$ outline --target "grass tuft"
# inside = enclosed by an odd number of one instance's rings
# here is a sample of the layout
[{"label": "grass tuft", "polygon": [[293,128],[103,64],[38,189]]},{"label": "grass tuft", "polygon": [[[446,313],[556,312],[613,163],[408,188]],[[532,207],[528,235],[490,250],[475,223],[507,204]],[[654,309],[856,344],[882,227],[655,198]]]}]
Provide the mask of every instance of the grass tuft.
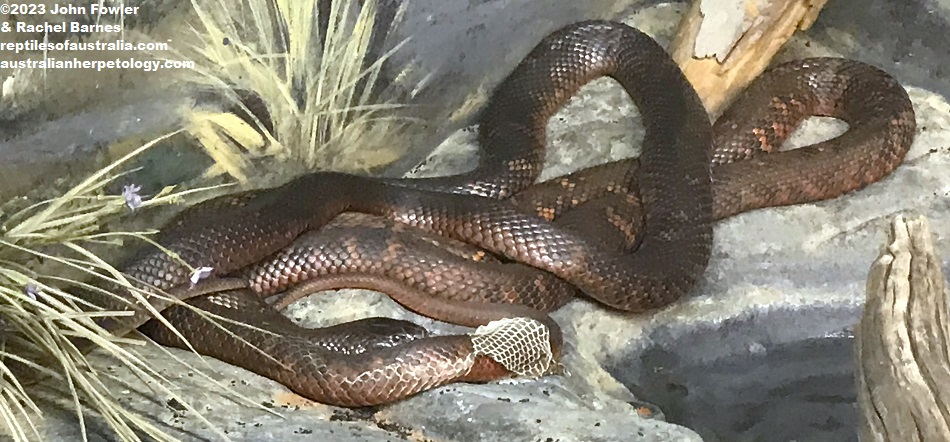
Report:
[{"label": "grass tuft", "polygon": [[[85,440],[86,413],[92,411],[116,432],[121,440],[139,440],[142,434],[156,440],[174,440],[143,417],[121,405],[104,382],[106,376],[93,366],[71,338],[83,338],[128,367],[138,376],[155,384],[161,393],[176,397],[169,384],[144,360],[125,344],[142,342],[114,336],[93,322],[97,316],[123,314],[118,312],[97,312],[62,287],[92,287],[109,283],[127,285],[118,270],[96,255],[95,250],[104,245],[116,246],[133,239],[145,240],[155,232],[151,230],[113,230],[109,228],[131,212],[126,196],[106,194],[105,189],[125,174],[118,171],[127,161],[182,131],[176,131],[153,140],[91,175],[60,197],[28,206],[0,219],[0,422],[15,441],[42,440],[36,420],[44,415],[27,385],[48,377],[53,377],[72,403]],[[135,210],[144,210],[150,207],[182,203],[189,194],[208,191],[214,188],[179,190],[169,187],[150,197],[146,197]]]},{"label": "grass tuft", "polygon": [[[216,162],[207,172],[208,177],[227,174],[242,182],[261,171],[254,171],[254,159],[270,158],[301,167],[288,173],[317,169],[372,170],[393,162],[404,152],[394,145],[392,136],[409,122],[394,115],[400,106],[391,102],[381,102],[374,94],[384,62],[401,44],[374,61],[369,58],[377,8],[376,0],[363,1],[361,6],[354,0],[246,0],[237,4],[222,0],[192,0],[199,20],[193,31],[200,42],[191,54],[200,64],[196,83],[229,96],[246,120],[227,112],[192,111],[188,116],[188,130]],[[326,23],[325,31],[319,32],[316,25],[322,21]],[[251,105],[244,99],[249,94],[257,98]]]}]

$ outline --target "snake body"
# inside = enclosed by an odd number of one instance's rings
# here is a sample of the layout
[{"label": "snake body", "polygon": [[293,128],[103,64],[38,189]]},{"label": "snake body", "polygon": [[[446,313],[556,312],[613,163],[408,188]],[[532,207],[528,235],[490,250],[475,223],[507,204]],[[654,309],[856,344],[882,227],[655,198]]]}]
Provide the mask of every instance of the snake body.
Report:
[{"label": "snake body", "polygon": [[[495,362],[473,354],[466,337],[427,337],[407,332],[397,345],[372,337],[360,352],[340,353],[338,343],[368,333],[365,323],[333,329],[330,341],[306,335],[260,300],[260,296],[305,282],[316,288],[355,286],[384,289],[405,305],[435,317],[474,326],[506,316],[531,316],[552,325],[552,344],[558,348],[560,332],[543,312],[558,308],[578,291],[609,307],[634,313],[665,306],[689,292],[702,276],[710,256],[713,221],[748,210],[831,198],[879,180],[900,163],[915,134],[914,114],[906,93],[890,76],[870,66],[848,60],[816,59],[776,67],[751,86],[712,127],[698,96],[675,63],[652,38],[623,24],[590,20],[564,27],[543,39],[494,92],[479,120],[478,142],[483,149],[478,166],[468,174],[424,179],[379,179],[332,172],[309,173],[278,187],[219,197],[186,209],[162,230],[157,242],[177,254],[178,260],[157,249],[145,250],[122,269],[145,286],[161,289],[216,313],[279,333],[279,338],[228,325],[241,341],[185,308],[151,297],[149,308],[126,297],[95,299],[102,308],[136,312],[102,323],[116,334],[128,333],[160,311],[198,351],[268,376],[317,401],[346,406],[386,403],[447,382],[491,380],[508,373]],[[640,108],[645,134],[641,157],[600,166],[533,187],[544,158],[546,121],[588,81],[605,75],[614,78]],[[798,150],[762,155],[779,144],[800,120],[817,113],[847,120],[851,128],[841,137]],[[474,265],[483,255],[461,242],[498,255],[485,273],[452,270],[451,260]],[[571,213],[595,214],[623,238],[624,248],[597,231],[599,223],[571,222]],[[160,343],[182,345],[165,327],[152,323],[146,328]],[[191,288],[191,268],[212,267],[212,276]],[[391,221],[433,233],[429,236],[404,231]],[[197,298],[218,289],[248,288]],[[420,291],[448,291],[438,296],[418,295]],[[266,351],[271,357],[263,358],[248,343]],[[356,231],[360,241],[340,239]],[[418,252],[436,244],[442,251]],[[365,214],[336,217],[345,211]]]}]

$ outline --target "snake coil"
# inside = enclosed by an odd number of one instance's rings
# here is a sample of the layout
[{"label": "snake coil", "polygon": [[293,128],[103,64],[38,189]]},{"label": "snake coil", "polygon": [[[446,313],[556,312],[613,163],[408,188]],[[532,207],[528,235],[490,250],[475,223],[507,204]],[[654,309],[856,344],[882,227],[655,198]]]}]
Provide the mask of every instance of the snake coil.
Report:
[{"label": "snake coil", "polygon": [[[478,141],[483,150],[478,167],[469,173],[443,178],[391,180],[328,172],[309,173],[277,188],[249,191],[214,199],[185,210],[162,230],[158,242],[182,261],[156,248],[143,252],[122,269],[145,287],[164,290],[199,307],[264,330],[228,325],[217,327],[189,310],[154,297],[148,300],[200,352],[277,380],[305,397],[330,404],[356,406],[390,402],[448,382],[489,380],[520,371],[536,374],[544,369],[522,368],[515,349],[537,349],[527,360],[546,361],[545,336],[555,359],[560,351],[561,332],[546,314],[580,292],[609,307],[635,313],[665,306],[689,292],[701,278],[711,253],[712,221],[751,209],[829,199],[879,180],[900,164],[915,134],[914,112],[906,93],[888,74],[859,62],[836,59],[812,59],[779,66],[762,75],[712,127],[698,96],[675,63],[653,39],[625,24],[590,20],[564,27],[543,39],[495,91],[479,120]],[[543,164],[547,120],[586,83],[601,76],[612,76],[638,105],[646,133],[641,157],[586,170],[530,189]],[[509,323],[516,338],[495,342],[469,336],[428,336],[406,323],[371,320],[314,331],[302,330],[261,300],[261,294],[305,283],[322,289],[347,286],[381,289],[420,313],[469,325],[481,325],[504,318],[525,317],[539,322]],[[801,120],[811,115],[833,116],[849,122],[849,131],[837,138],[792,151],[771,153]],[[151,311],[129,296],[114,298],[90,294],[89,300],[107,310],[133,310],[134,315],[113,318],[103,324],[117,335],[129,332],[151,318]],[[586,224],[620,227],[625,247],[618,249],[583,227],[566,228],[551,220],[578,204]],[[182,346],[177,336],[154,322],[143,328],[160,342]],[[191,268],[213,268],[212,279],[190,288]],[[487,267],[484,273],[458,269],[453,258]],[[248,289],[199,296],[236,285]],[[504,258],[493,261],[472,245]],[[392,340],[384,330],[391,326],[401,330]],[[360,212],[362,217],[336,217],[343,212]],[[408,225],[431,233],[414,233]],[[515,344],[498,351],[499,343]]]}]

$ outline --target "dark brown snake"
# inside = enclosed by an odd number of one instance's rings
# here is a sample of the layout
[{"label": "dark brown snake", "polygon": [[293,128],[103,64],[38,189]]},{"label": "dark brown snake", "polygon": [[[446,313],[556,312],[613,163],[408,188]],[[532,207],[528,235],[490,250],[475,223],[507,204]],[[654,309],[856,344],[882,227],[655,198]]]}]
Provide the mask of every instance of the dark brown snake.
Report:
[{"label": "dark brown snake", "polygon": [[[577,291],[611,308],[637,313],[668,305],[690,291],[702,276],[710,256],[713,221],[756,208],[803,203],[833,198],[881,179],[900,164],[915,134],[915,117],[907,94],[895,80],[875,67],[843,59],[809,59],[775,67],[750,86],[712,127],[700,99],[674,62],[653,39],[623,24],[592,20],[568,26],[543,39],[494,92],[479,120],[480,162],[472,172],[449,177],[418,179],[379,179],[332,172],[309,173],[279,187],[219,197],[186,209],[162,231],[157,241],[191,267],[154,248],[141,253],[122,270],[142,285],[158,288],[222,316],[252,324],[277,335],[228,324],[218,328],[186,308],[150,297],[151,309],[162,312],[197,351],[275,379],[304,396],[329,404],[356,406],[390,402],[448,382],[492,380],[509,373],[487,357],[471,358],[471,341],[465,336],[430,337],[412,324],[378,318],[328,329],[304,331],[262,301],[262,296],[292,288],[280,305],[308,290],[350,287],[379,288],[416,312],[471,326],[508,316],[531,316],[551,324],[553,345],[559,346],[560,332],[544,313],[565,304]],[[611,76],[628,92],[640,110],[646,134],[640,158],[612,163],[531,187],[543,166],[547,120],[582,86],[597,77]],[[837,117],[849,123],[849,130],[835,139],[790,151],[768,154],[804,119],[812,115]],[[90,295],[90,300],[108,310],[135,310],[135,316],[110,318],[102,324],[118,335],[142,326],[153,314],[126,295],[112,298]],[[180,346],[178,339],[154,321],[144,328],[160,342]],[[191,268],[211,267],[213,275],[190,288]],[[244,342],[222,331],[223,327],[237,334]],[[618,232],[625,247],[616,247]]]}]

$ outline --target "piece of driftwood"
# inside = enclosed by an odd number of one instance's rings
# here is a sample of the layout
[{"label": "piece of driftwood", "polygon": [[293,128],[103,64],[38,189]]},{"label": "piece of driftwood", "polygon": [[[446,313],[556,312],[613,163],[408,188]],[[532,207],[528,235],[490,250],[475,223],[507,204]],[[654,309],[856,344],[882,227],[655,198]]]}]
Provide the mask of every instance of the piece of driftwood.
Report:
[{"label": "piece of driftwood", "polygon": [[867,284],[867,299],[862,318],[856,330],[855,349],[857,395],[861,418],[860,436],[863,442],[880,441],[904,442],[923,441],[950,441],[950,352],[948,348],[949,327],[947,283],[932,244],[932,238],[926,218],[919,216],[895,216],[889,234],[889,243],[871,268]]},{"label": "piece of driftwood", "polygon": [[[670,48],[670,52],[701,97],[709,113],[714,116],[770,64],[773,57],[797,29],[806,30],[814,21],[827,0],[694,0],[690,10],[684,17]],[[723,44],[714,43],[710,46],[711,40],[725,39]]]}]

